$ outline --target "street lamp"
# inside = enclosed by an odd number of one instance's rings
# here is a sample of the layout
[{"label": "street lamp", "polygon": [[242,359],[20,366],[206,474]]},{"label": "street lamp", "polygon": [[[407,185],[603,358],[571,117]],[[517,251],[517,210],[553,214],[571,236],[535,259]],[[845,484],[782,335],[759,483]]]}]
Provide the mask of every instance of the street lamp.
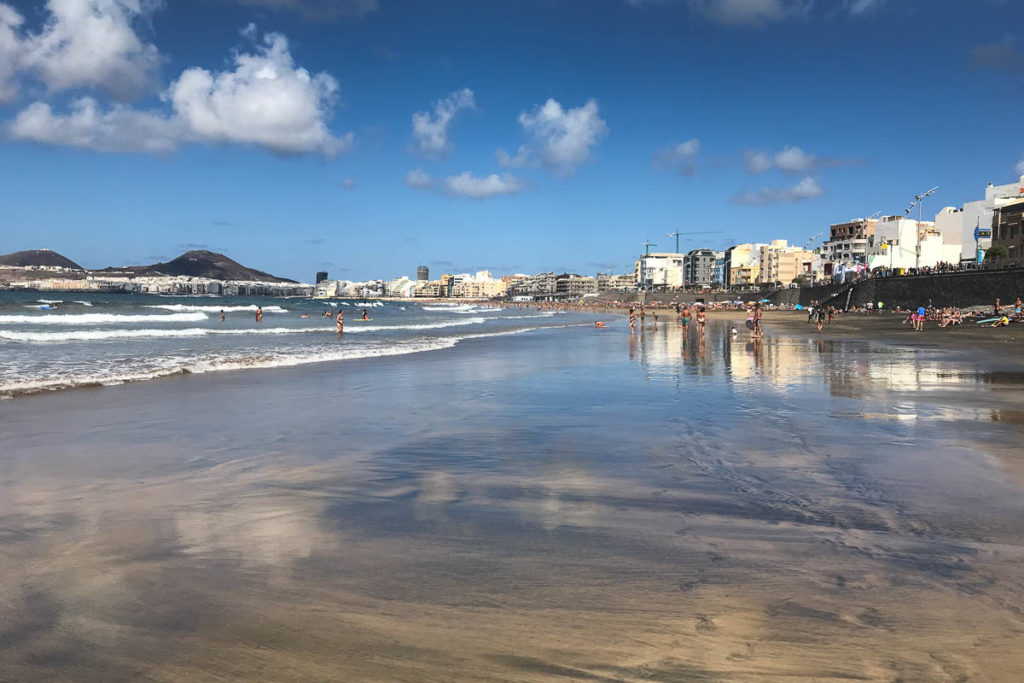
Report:
[{"label": "street lamp", "polygon": [[921,194],[916,195],[914,200],[905,211],[905,216],[908,216],[916,204],[919,210],[919,217],[916,229],[915,268],[919,268],[920,252],[920,234],[922,217],[923,199],[933,194],[938,189],[938,185]]}]

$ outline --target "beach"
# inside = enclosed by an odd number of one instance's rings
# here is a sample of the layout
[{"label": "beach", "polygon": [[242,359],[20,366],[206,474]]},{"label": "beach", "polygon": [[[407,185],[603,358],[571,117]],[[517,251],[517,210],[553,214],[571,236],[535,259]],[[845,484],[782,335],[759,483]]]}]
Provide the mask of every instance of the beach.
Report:
[{"label": "beach", "polygon": [[[730,333],[734,317],[714,311],[703,342],[666,319],[631,336],[623,316],[568,313],[553,326],[471,338],[417,353],[167,376],[149,381],[22,395],[0,403],[0,615],[0,677],[11,680],[636,681],[1021,680],[1024,676],[1023,465],[1024,365],[1011,355],[902,342],[902,328],[881,344],[865,326],[845,333],[840,320],[819,337],[794,314],[767,314],[763,342]],[[946,330],[926,331],[917,338],[938,339]]]}]

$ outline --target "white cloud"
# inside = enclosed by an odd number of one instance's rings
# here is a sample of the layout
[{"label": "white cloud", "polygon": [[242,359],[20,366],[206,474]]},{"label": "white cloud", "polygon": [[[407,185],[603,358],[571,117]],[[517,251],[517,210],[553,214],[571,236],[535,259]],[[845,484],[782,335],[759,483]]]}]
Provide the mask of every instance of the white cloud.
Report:
[{"label": "white cloud", "polygon": [[762,152],[756,151],[748,151],[744,153],[743,163],[748,172],[752,174],[760,174],[766,172],[772,168],[774,163],[770,156]]},{"label": "white cloud", "polygon": [[10,127],[12,138],[83,147],[106,152],[148,152],[173,150],[182,142],[251,144],[285,155],[315,153],[331,158],[351,148],[353,135],[349,133],[339,138],[329,132],[326,125],[337,84],[329,74],[321,73],[312,76],[304,69],[295,67],[285,36],[270,33],[254,54],[235,54],[235,70],[212,73],[197,67],[188,69],[163,93],[163,99],[171,104],[173,115],[157,111],[139,111],[118,104],[104,113],[92,98],[77,99],[68,115],[55,115],[49,105],[36,103],[24,110]]},{"label": "white cloud", "polygon": [[[155,83],[162,59],[156,47],[141,40],[132,26],[147,17],[160,5],[156,0],[47,0],[49,16],[40,33],[23,36],[20,40],[20,57],[15,61],[21,70],[31,72],[52,92],[79,87],[96,87],[105,89],[120,100],[139,95]],[[11,42],[9,37],[0,41]]]},{"label": "white cloud", "polygon": [[589,100],[581,107],[565,109],[555,99],[548,99],[543,105],[539,106],[532,112],[522,112],[518,118],[519,123],[531,138],[530,143],[520,148],[514,157],[501,148],[496,153],[499,164],[508,167],[521,166],[538,161],[558,175],[571,176],[579,165],[590,160],[592,147],[609,131],[606,122],[600,118],[598,106],[595,100]]},{"label": "white cloud", "polygon": [[177,123],[155,113],[136,111],[125,105],[116,105],[108,111],[102,112],[94,99],[86,97],[72,102],[70,114],[56,116],[48,104],[35,102],[17,115],[10,127],[10,133],[13,138],[45,143],[81,147],[103,152],[145,152],[158,153],[174,151],[178,146],[180,138]]},{"label": "white cloud", "polygon": [[811,170],[822,165],[838,165],[844,162],[839,160],[821,161],[814,156],[806,153],[800,148],[792,146],[788,146],[773,155],[760,151],[746,151],[743,156],[743,162],[747,171],[752,174],[759,174],[764,173],[774,168],[787,173],[806,173]]},{"label": "white cloud", "polygon": [[22,42],[18,32],[23,22],[21,15],[8,5],[0,3],[0,104],[5,104],[14,100],[17,94],[16,71],[20,63],[22,50]]},{"label": "white cloud", "polygon": [[524,189],[524,185],[521,180],[511,174],[493,174],[486,176],[476,176],[467,171],[459,175],[446,178],[444,182],[444,192],[450,195],[480,199],[497,195],[518,193]]},{"label": "white cloud", "polygon": [[462,109],[475,109],[474,93],[468,88],[463,88],[434,103],[433,115],[429,112],[417,112],[412,115],[412,130],[416,143],[416,152],[429,158],[442,158],[449,155],[453,146],[448,139],[448,129],[455,115]]},{"label": "white cloud", "polygon": [[816,162],[815,157],[804,152],[800,148],[791,146],[785,148],[776,154],[774,158],[775,166],[784,172],[799,173],[803,173],[813,168]]},{"label": "white cloud", "polygon": [[740,193],[733,197],[732,202],[739,204],[759,206],[782,203],[794,203],[823,196],[824,190],[815,178],[808,176],[799,181],[796,185],[786,188],[777,188],[765,187],[756,192],[748,192]]},{"label": "white cloud", "polygon": [[341,186],[343,189],[350,190],[356,188],[356,181],[352,178],[346,178],[341,181]]},{"label": "white cloud", "polygon": [[698,139],[694,138],[657,151],[652,158],[652,165],[657,168],[661,167],[676,168],[681,175],[693,175],[696,171],[695,163],[700,151],[700,143]]},{"label": "white cloud", "polygon": [[264,37],[265,47],[258,48],[256,54],[236,54],[235,69],[214,74],[198,67],[189,68],[169,87],[166,96],[194,139],[206,142],[232,142],[258,145],[280,154],[320,153],[329,158],[348,151],[352,143],[352,132],[338,138],[328,131],[326,123],[338,86],[334,78],[323,72],[311,76],[307,70],[295,67],[285,36],[273,32]]},{"label": "white cloud", "polygon": [[426,189],[430,187],[432,183],[430,176],[420,168],[410,171],[405,174],[405,182],[411,187],[418,189]]},{"label": "white cloud", "polygon": [[796,11],[796,6],[787,0],[689,0],[689,4],[692,11],[702,14],[710,20],[727,25],[759,25],[769,21],[775,21],[783,19]]}]

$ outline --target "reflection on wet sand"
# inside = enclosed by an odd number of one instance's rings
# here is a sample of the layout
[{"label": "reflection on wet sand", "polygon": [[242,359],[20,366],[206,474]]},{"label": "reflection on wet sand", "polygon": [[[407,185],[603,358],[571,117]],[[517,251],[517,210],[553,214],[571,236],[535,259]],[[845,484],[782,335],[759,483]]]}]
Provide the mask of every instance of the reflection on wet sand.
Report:
[{"label": "reflection on wet sand", "polygon": [[[974,381],[943,382],[948,366],[939,356],[773,337],[757,342],[710,324],[703,342],[667,324],[637,334],[561,332],[562,336],[433,359],[347,369],[343,379],[363,400],[348,400],[343,421],[330,411],[275,415],[277,429],[309,435],[295,450],[237,430],[237,451],[204,459],[156,433],[143,454],[114,451],[98,473],[58,468],[85,428],[53,429],[51,454],[12,403],[0,452],[15,454],[0,481],[0,678],[9,680],[683,680],[1021,680],[1024,676],[1024,549],[1020,546],[1024,482],[1007,467],[1018,451],[1021,390]],[[140,385],[118,395],[120,422],[135,405],[166,411],[176,428],[188,432],[190,415],[177,398]],[[299,374],[289,390],[303,405],[325,396],[321,378]],[[210,382],[203,391],[210,401],[240,400],[246,389]],[[570,342],[576,353],[546,362],[537,352]],[[103,414],[84,400],[76,405],[94,430]],[[445,386],[441,396],[408,389]]]}]

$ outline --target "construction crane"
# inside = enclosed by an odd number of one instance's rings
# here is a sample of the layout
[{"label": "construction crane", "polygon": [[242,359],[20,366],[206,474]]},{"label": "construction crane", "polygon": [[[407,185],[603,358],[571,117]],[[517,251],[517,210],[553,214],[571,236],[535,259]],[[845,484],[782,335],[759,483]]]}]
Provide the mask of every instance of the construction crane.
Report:
[{"label": "construction crane", "polygon": [[645,252],[644,256],[649,256],[649,248],[652,246],[657,246],[657,244],[649,242],[650,241],[646,241],[642,244],[645,248]]},{"label": "construction crane", "polygon": [[679,253],[679,237],[682,235],[717,234],[722,231],[707,231],[685,232],[678,231],[671,233],[666,233],[666,236],[671,237],[675,237],[675,253]]}]

